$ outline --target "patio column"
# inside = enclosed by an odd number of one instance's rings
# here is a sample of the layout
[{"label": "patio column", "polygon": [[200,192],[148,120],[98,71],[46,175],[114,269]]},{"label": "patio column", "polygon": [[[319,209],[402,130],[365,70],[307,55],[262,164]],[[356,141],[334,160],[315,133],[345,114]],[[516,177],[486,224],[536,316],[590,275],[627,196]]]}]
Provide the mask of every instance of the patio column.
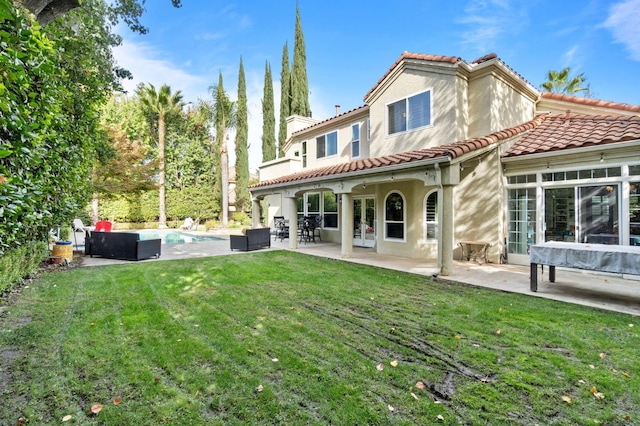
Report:
[{"label": "patio column", "polygon": [[453,252],[454,230],[453,205],[453,185],[443,185],[441,190],[442,196],[441,238],[439,240],[438,245],[439,257],[441,261],[440,268],[440,274],[444,276],[450,275],[453,269]]},{"label": "patio column", "polygon": [[341,193],[341,254],[342,258],[351,258],[353,253],[353,241],[352,237],[353,233],[354,215],[352,194],[348,193]]},{"label": "patio column", "polygon": [[261,227],[260,218],[260,200],[258,199],[252,199],[252,228],[256,228]]},{"label": "patio column", "polygon": [[297,201],[295,196],[291,197],[284,197],[284,206],[285,208],[283,212],[284,213],[289,215],[289,248],[294,249],[298,248],[297,232],[298,228],[297,205]]}]

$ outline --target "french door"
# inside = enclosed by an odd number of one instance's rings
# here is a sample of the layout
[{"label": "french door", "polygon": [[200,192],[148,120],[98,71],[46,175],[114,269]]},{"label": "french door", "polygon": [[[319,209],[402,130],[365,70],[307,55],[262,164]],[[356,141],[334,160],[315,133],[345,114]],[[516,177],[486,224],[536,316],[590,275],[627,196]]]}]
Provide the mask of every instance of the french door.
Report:
[{"label": "french door", "polygon": [[354,197],[353,202],[354,213],[353,246],[372,247],[375,245],[376,228],[375,207],[375,199],[372,197],[368,197]]}]

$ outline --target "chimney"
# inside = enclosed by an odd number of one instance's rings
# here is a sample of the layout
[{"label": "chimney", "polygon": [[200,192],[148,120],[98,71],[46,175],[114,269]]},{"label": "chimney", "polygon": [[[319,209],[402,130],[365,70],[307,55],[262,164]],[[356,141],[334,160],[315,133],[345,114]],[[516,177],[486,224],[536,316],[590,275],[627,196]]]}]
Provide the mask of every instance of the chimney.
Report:
[{"label": "chimney", "polygon": [[340,105],[336,104],[335,107],[336,111],[335,115],[337,116],[339,115]]}]

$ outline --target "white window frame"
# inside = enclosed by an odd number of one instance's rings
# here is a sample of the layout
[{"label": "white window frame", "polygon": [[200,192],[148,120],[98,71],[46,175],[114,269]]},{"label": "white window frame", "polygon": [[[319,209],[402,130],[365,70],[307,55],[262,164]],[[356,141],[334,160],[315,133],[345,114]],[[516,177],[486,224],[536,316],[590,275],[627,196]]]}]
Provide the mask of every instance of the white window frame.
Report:
[{"label": "white window frame", "polygon": [[[361,128],[360,123],[356,123],[351,125],[351,154],[352,158],[359,158],[361,155]],[[357,155],[353,154],[357,146]],[[355,136],[357,131],[357,137]]]},{"label": "white window frame", "polygon": [[[424,201],[424,209],[423,216],[425,220],[424,223],[424,240],[429,243],[438,242],[439,222],[439,202],[438,191],[439,190],[435,189],[426,194]],[[435,220],[429,220],[428,201],[430,197],[435,195],[435,209],[432,213]],[[434,230],[434,236],[429,238],[429,229],[430,225]]]},{"label": "white window frame", "polygon": [[[393,136],[433,126],[433,91],[431,87],[427,89],[419,92],[416,92],[403,98],[400,98],[388,103],[385,105],[386,123],[386,132],[388,136]],[[428,123],[423,125],[410,128],[409,125],[411,118],[409,114],[410,109],[409,104],[410,99],[426,93],[429,93],[429,106]],[[390,106],[402,102],[403,100],[405,104],[405,114],[404,112],[405,123],[404,130],[401,130],[393,132],[390,131],[390,116],[389,112]]]},{"label": "white window frame", "polygon": [[[338,154],[339,148],[338,150],[339,144],[339,134],[337,130],[336,130],[317,136],[316,139],[316,157],[317,159],[330,157]],[[335,134],[336,143],[335,146],[335,153],[328,153],[329,144],[328,140],[328,136],[334,134]],[[319,146],[318,146],[320,138],[323,138],[324,148],[323,155],[318,155],[320,154],[319,150]]]},{"label": "white window frame", "polygon": [[[406,229],[407,221],[406,217],[407,213],[407,205],[406,198],[402,192],[398,190],[393,190],[388,192],[384,198],[383,207],[384,235],[384,240],[392,242],[406,242],[406,237],[407,233]],[[402,200],[402,221],[392,221],[387,219],[387,202],[390,195],[398,194]],[[388,224],[402,224],[403,234],[402,238],[392,237],[388,237]]]}]

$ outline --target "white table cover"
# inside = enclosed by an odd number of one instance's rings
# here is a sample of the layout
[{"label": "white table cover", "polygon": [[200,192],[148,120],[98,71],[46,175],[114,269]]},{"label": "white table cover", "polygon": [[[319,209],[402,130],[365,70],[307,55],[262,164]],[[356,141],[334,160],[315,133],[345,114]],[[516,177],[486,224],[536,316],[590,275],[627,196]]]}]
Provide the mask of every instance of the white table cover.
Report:
[{"label": "white table cover", "polygon": [[547,242],[542,244],[532,245],[530,249],[530,263],[535,264],[608,272],[640,275],[640,246],[629,246],[594,244],[587,244],[560,242]]}]

